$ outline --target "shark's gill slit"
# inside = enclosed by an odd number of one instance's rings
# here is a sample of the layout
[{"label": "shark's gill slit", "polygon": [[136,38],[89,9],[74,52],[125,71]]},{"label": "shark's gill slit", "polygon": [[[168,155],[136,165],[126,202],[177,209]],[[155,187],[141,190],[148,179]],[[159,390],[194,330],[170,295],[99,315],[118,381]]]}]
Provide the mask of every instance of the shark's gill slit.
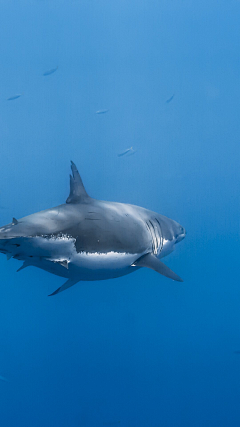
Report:
[{"label": "shark's gill slit", "polygon": [[154,248],[153,252],[155,256],[156,255],[158,254],[159,243],[160,244],[159,238],[156,227],[154,225],[152,221],[150,219],[149,222],[152,228],[152,233],[154,237]]},{"label": "shark's gill slit", "polygon": [[159,237],[160,239],[159,252],[161,252],[163,247],[163,237],[162,228],[160,223],[156,217],[155,220],[156,221],[159,228]]}]

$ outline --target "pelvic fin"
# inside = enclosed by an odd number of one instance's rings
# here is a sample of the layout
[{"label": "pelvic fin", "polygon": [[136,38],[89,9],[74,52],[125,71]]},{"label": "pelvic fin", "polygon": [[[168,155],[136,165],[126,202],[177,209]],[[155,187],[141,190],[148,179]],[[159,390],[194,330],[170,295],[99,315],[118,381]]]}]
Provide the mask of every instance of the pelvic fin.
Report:
[{"label": "pelvic fin", "polygon": [[76,284],[79,280],[75,280],[69,279],[64,284],[51,294],[48,296],[52,296],[57,294],[63,291]]}]

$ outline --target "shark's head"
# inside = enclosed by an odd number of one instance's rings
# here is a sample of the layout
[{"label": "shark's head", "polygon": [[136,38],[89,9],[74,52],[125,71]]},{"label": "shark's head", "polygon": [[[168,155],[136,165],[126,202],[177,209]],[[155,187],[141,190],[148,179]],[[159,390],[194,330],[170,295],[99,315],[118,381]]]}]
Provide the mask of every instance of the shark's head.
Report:
[{"label": "shark's head", "polygon": [[158,215],[158,217],[156,218],[161,230],[161,234],[163,239],[167,241],[171,241],[173,245],[174,244],[177,243],[181,241],[185,238],[186,234],[186,231],[184,227],[174,220],[168,218],[162,215]]}]

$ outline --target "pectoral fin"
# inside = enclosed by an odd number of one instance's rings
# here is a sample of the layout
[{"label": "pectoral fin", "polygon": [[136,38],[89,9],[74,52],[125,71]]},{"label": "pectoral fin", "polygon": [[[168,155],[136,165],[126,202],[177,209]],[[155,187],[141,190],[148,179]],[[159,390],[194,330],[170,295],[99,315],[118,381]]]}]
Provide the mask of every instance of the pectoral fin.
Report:
[{"label": "pectoral fin", "polygon": [[53,258],[44,258],[48,261],[56,263],[59,265],[60,265],[65,268],[68,269],[68,267],[69,261],[67,260],[56,260]]},{"label": "pectoral fin", "polygon": [[183,280],[168,267],[151,253],[144,255],[134,262],[133,266],[142,267],[146,267],[156,271],[157,272],[171,279],[176,281],[183,282]]},{"label": "pectoral fin", "polygon": [[22,265],[17,271],[18,272],[19,272],[25,268],[31,265],[29,262],[24,261]]},{"label": "pectoral fin", "polygon": [[63,291],[76,284],[79,280],[74,280],[71,279],[67,280],[68,281],[64,283],[64,284],[51,294],[48,296],[52,296],[57,294]]},{"label": "pectoral fin", "polygon": [[58,262],[60,265],[67,269],[68,269],[68,262],[69,261],[66,260]]}]

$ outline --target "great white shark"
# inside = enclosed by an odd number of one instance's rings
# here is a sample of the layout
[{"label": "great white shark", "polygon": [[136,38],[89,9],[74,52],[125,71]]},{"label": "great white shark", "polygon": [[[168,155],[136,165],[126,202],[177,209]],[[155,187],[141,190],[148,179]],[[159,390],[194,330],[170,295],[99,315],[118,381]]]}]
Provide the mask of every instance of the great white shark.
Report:
[{"label": "great white shark", "polygon": [[126,275],[144,267],[150,268],[171,279],[178,281],[183,281],[180,277],[167,267],[160,259],[172,252],[177,244],[187,235],[185,229],[175,221],[157,213],[135,205],[97,200],[88,196],[79,173],[74,163],[71,162],[72,175],[70,175],[70,193],[65,204],[29,215],[18,220],[13,218],[12,222],[0,228],[0,252],[6,254],[8,259],[12,257],[24,262],[18,271],[29,266],[35,266],[59,276],[65,277],[67,281],[50,295],[54,295],[72,286],[80,281],[90,281],[110,279]]}]

